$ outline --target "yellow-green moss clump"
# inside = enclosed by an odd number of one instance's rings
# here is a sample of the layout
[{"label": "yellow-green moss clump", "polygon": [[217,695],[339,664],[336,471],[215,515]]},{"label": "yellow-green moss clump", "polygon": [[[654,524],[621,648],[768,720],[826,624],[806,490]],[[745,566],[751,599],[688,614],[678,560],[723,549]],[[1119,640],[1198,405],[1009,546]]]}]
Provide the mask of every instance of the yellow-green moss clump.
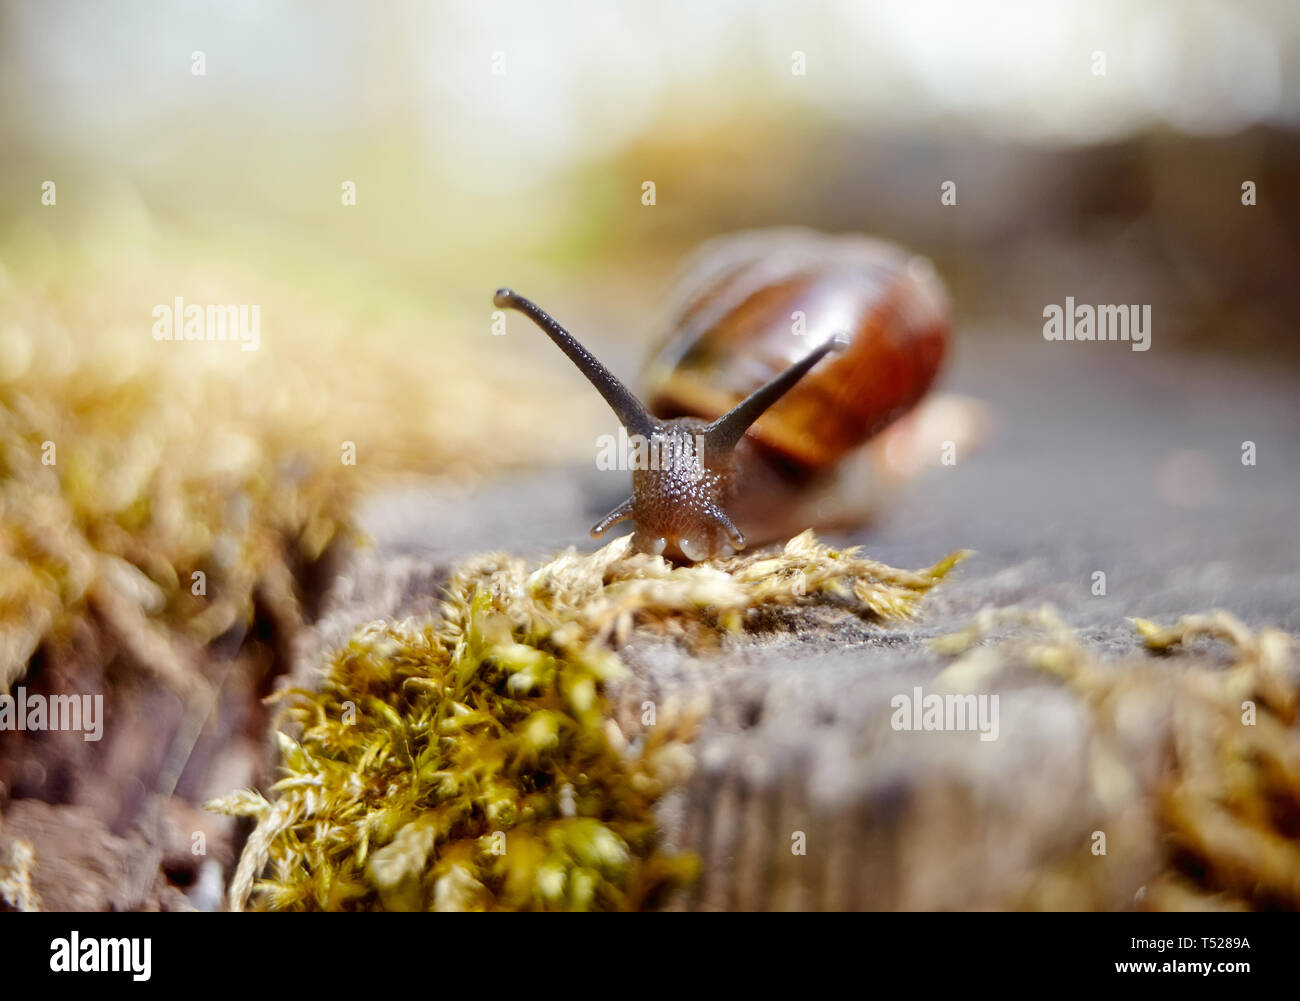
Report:
[{"label": "yellow-green moss clump", "polygon": [[749,609],[832,600],[881,617],[905,618],[962,555],[954,554],[930,569],[911,573],[825,547],[805,532],[776,554],[753,554],[693,567],[674,567],[657,557],[629,556],[626,536],[585,557],[570,551],[538,567],[500,554],[474,559],[452,576],[442,614],[427,623],[367,624],[333,657],[320,690],[287,692],[301,740],[281,736],[284,778],[274,786],[272,802],[251,790],[224,797],[209,808],[258,820],[231,885],[231,906],[277,909],[630,909],[648,906],[693,875],[695,860],[659,853],[652,809],[659,796],[690,772],[686,744],[693,736],[701,708],[661,713],[657,724],[631,747],[608,716],[605,687],[626,670],[615,650],[635,627],[702,643],[742,628]]}]

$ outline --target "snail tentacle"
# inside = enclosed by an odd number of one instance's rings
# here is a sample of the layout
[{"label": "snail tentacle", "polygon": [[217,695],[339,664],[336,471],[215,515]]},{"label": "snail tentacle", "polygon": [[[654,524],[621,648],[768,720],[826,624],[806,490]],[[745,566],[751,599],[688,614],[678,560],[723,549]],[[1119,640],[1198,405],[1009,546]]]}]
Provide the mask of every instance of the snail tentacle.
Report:
[{"label": "snail tentacle", "polygon": [[784,395],[814,366],[831,351],[840,350],[847,345],[847,338],[841,334],[830,338],[816,349],[756,390],[725,414],[707,426],[704,433],[706,443],[710,450],[720,454],[731,450],[753,424]]},{"label": "snail tentacle", "polygon": [[521,312],[539,326],[589,380],[606,401],[629,433],[642,435],[648,438],[659,425],[642,402],[568,331],[556,320],[530,300],[507,288],[500,288],[494,295],[494,305],[503,309],[509,308]]},{"label": "snail tentacle", "polygon": [[611,527],[632,518],[634,501],[633,497],[628,497],[603,517],[590,529],[591,538],[598,538],[602,535]]},{"label": "snail tentacle", "polygon": [[708,512],[714,521],[722,527],[733,547],[737,551],[743,550],[747,543],[743,534],[721,508],[715,506]]}]

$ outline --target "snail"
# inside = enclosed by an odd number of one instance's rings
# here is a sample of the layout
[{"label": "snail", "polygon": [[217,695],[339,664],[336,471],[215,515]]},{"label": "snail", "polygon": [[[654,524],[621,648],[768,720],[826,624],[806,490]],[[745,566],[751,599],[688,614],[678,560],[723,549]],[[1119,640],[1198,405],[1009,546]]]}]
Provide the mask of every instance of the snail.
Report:
[{"label": "snail", "polygon": [[929,263],[892,244],[859,236],[832,236],[798,228],[742,232],[706,243],[688,264],[671,312],[670,334],[647,368],[648,407],[542,308],[505,287],[495,292],[495,306],[520,311],[541,328],[603,396],[637,447],[632,494],[592,527],[593,538],[625,520],[633,523],[632,551],[660,555],[679,562],[698,562],[815,526],[825,527],[865,520],[883,485],[906,478],[917,465],[918,443],[932,443],[938,433],[966,440],[977,419],[965,405],[918,407],[941,366],[949,336],[948,306],[943,288]]}]

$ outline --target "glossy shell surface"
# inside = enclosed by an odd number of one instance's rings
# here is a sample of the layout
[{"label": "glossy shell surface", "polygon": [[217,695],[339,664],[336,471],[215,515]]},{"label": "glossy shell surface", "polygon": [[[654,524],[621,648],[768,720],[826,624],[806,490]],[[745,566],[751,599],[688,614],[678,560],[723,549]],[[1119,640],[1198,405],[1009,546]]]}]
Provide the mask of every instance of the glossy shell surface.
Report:
[{"label": "glossy shell surface", "polygon": [[671,314],[671,333],[645,373],[649,408],[659,417],[693,416],[712,420],[831,336],[845,332],[850,342],[846,350],[827,357],[752,427],[749,436],[799,469],[823,470],[910,410],[930,387],[941,364],[950,331],[946,293],[928,261],[890,243],[859,236],[834,236],[801,229],[778,229],[741,233],[706,243],[687,264]]}]

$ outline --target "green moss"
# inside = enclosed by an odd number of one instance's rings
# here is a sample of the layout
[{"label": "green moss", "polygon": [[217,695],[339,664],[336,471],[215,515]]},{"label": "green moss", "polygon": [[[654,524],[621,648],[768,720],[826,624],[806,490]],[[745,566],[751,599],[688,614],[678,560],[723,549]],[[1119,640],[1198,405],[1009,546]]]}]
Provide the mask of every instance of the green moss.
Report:
[{"label": "green moss", "polygon": [[[377,624],[362,629],[335,655],[321,692],[293,692],[290,714],[302,728],[301,743],[282,737],[282,763],[287,775],[273,789],[290,808],[270,844],[270,874],[257,888],[255,906],[277,909],[626,909],[645,906],[659,890],[690,875],[693,863],[656,855],[651,807],[662,786],[654,765],[662,741],[649,742],[637,755],[624,755],[612,744],[603,725],[607,705],[598,688],[615,674],[617,661],[595,655],[571,658],[551,644],[539,649],[518,643],[509,624],[481,591],[469,601],[463,635],[451,635],[440,622],[412,628]],[[247,798],[225,804],[266,819],[270,804]]]}]

